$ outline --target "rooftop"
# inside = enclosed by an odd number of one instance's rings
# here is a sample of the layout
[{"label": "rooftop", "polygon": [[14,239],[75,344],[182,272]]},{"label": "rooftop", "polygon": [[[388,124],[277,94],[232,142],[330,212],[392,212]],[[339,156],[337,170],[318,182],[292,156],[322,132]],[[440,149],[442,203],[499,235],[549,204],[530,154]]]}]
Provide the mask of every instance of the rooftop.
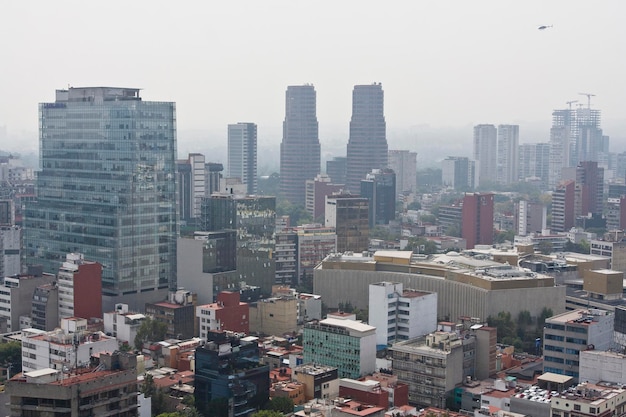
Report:
[{"label": "rooftop", "polygon": [[360,332],[365,332],[374,331],[376,328],[367,324],[365,324],[359,321],[347,320],[343,320],[332,318],[328,318],[318,322],[323,325],[331,326],[335,327],[339,327]]}]

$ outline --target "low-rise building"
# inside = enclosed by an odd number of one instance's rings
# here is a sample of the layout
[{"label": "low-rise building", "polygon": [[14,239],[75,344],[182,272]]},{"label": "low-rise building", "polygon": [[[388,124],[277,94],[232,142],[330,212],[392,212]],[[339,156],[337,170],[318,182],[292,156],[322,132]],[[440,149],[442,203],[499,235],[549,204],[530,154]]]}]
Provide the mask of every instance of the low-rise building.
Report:
[{"label": "low-rise building", "polygon": [[62,328],[48,332],[31,329],[25,329],[22,333],[22,368],[23,372],[35,371],[47,368],[65,370],[76,367],[86,367],[90,362],[90,358],[95,354],[102,352],[113,352],[118,350],[118,341],[113,337],[108,336],[101,332],[92,333],[87,331],[69,332],[68,323],[64,318],[62,322]]},{"label": "low-rise building", "polygon": [[305,385],[305,397],[307,401],[314,399],[330,399],[336,397],[339,392],[338,368],[334,367],[310,363],[293,368],[293,379]]},{"label": "low-rise building", "polygon": [[166,334],[166,338],[187,339],[193,337],[198,333],[197,330],[195,315],[195,307],[197,303],[197,296],[189,291],[180,289],[174,292],[170,292],[167,300],[154,303],[146,303],[145,310],[146,314],[152,316],[154,320],[163,323],[167,326]]},{"label": "low-rise building", "polygon": [[550,317],[545,321],[543,337],[544,343],[543,349],[544,355],[544,372],[549,372],[561,375],[571,376],[575,382],[579,381],[580,352],[590,349],[608,350],[613,340],[614,324],[614,314],[608,311],[597,309],[579,309]]},{"label": "low-rise building", "polygon": [[104,313],[103,317],[105,333],[110,334],[121,342],[134,345],[136,335],[141,324],[147,317],[143,314],[137,313],[129,311],[128,305],[126,304],[119,303],[115,305],[115,311]]},{"label": "low-rise building", "polygon": [[251,303],[249,307],[250,315],[250,328],[261,334],[274,335],[282,335],[295,332],[298,328],[297,319],[297,300],[295,296],[291,295],[281,295],[281,296],[262,299],[255,303]]},{"label": "low-rise building", "polygon": [[24,372],[12,378],[6,385],[6,392],[9,399],[10,416],[83,416],[123,416],[127,417],[138,416],[136,359],[135,355],[116,352],[99,355],[97,366],[74,373],[71,377],[64,377],[63,371],[49,368]]},{"label": "low-rise building", "polygon": [[230,331],[240,333],[249,334],[249,329],[250,313],[248,304],[240,301],[240,292],[223,291],[218,294],[216,303],[200,305],[196,307],[196,316],[199,320],[199,332],[200,338],[207,340],[209,331]]},{"label": "low-rise building", "polygon": [[305,324],[303,336],[304,359],[305,363],[314,363],[337,367],[341,378],[358,378],[366,374],[374,372],[376,364],[376,328],[358,321],[328,318],[317,322],[312,322]]},{"label": "low-rise building", "polygon": [[550,399],[550,414],[552,417],[583,416],[588,416],[605,417],[623,414],[626,407],[626,390],[616,387],[608,387],[586,383],[582,383],[575,387]]}]

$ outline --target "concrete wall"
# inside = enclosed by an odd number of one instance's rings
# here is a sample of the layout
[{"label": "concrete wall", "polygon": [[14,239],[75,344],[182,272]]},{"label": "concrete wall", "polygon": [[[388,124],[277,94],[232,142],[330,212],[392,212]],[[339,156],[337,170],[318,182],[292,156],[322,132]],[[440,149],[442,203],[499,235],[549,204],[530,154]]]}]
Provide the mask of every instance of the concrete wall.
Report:
[{"label": "concrete wall", "polygon": [[404,287],[438,294],[437,314],[440,319],[456,320],[460,316],[478,317],[484,320],[490,315],[494,316],[501,311],[509,311],[512,317],[517,317],[520,311],[528,310],[533,317],[537,317],[545,306],[551,308],[554,314],[565,312],[565,287],[514,288],[490,291],[459,282],[447,280],[443,278],[419,274],[410,274],[398,272],[327,269],[316,268],[314,276],[314,293],[321,295],[326,305],[331,308],[337,308],[340,302],[349,302],[354,306],[361,309],[367,308],[369,304],[368,285],[382,281],[401,282]]}]

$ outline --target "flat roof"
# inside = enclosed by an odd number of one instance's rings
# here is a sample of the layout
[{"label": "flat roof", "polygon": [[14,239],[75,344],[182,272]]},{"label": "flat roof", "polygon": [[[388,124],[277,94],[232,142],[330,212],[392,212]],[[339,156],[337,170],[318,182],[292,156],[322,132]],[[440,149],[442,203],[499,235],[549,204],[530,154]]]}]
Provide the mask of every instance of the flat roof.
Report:
[{"label": "flat roof", "polygon": [[33,378],[36,378],[48,375],[51,375],[59,373],[61,371],[50,368],[44,368],[42,369],[36,370],[24,373],[25,376]]},{"label": "flat roof", "polygon": [[327,325],[344,328],[361,332],[365,332],[377,329],[373,326],[368,325],[361,322],[350,320],[344,320],[331,318],[327,318],[319,322],[321,324]]},{"label": "flat roof", "polygon": [[566,383],[571,380],[572,380],[573,377],[564,375],[561,375],[549,372],[547,372],[538,377],[538,380],[542,381],[551,382],[562,384]]}]

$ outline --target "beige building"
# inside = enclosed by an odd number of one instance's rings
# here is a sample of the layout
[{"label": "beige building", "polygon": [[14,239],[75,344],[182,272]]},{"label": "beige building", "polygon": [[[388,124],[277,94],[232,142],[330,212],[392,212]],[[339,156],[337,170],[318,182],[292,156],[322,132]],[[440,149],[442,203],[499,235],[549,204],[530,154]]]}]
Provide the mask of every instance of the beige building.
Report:
[{"label": "beige building", "polygon": [[262,299],[255,303],[250,304],[249,308],[250,320],[250,331],[263,334],[272,335],[281,335],[294,332],[298,330],[297,319],[297,311],[298,305],[296,297],[291,295]]},{"label": "beige building", "polygon": [[587,291],[589,298],[600,300],[618,300],[622,298],[623,288],[624,272],[615,270],[603,269],[599,270],[589,270],[583,271],[583,290]]},{"label": "beige building", "polygon": [[565,395],[552,397],[550,415],[554,417],[583,416],[595,416],[599,417],[610,416],[619,416],[624,415],[626,408],[626,389],[583,383],[574,388],[570,388]]},{"label": "beige building", "polygon": [[474,349],[463,346],[475,343],[475,339],[464,339],[453,332],[442,332],[438,331],[419,338],[394,344],[391,348],[392,367],[399,380],[409,385],[409,392],[408,399],[410,404],[418,404],[425,407],[430,406],[444,408],[446,395],[464,380],[473,364]]},{"label": "beige building", "polygon": [[327,366],[312,364],[307,364],[293,368],[293,374],[292,379],[305,385],[305,393],[306,401],[314,399],[334,399],[339,393],[339,384],[338,371],[336,367]]},{"label": "beige building", "polygon": [[314,293],[320,295],[329,308],[337,308],[340,303],[350,302],[353,306],[363,309],[368,307],[368,285],[383,281],[402,283],[407,288],[416,288],[422,291],[438,293],[437,315],[440,320],[453,321],[462,316],[477,317],[484,321],[490,316],[494,316],[505,310],[515,317],[522,311],[526,310],[534,317],[538,317],[547,305],[557,314],[565,311],[565,286],[555,286],[554,278],[490,260],[483,256],[475,258],[460,255],[452,252],[428,258],[414,258],[410,251],[378,251],[372,256],[336,254],[328,256],[315,270],[314,281]]}]

